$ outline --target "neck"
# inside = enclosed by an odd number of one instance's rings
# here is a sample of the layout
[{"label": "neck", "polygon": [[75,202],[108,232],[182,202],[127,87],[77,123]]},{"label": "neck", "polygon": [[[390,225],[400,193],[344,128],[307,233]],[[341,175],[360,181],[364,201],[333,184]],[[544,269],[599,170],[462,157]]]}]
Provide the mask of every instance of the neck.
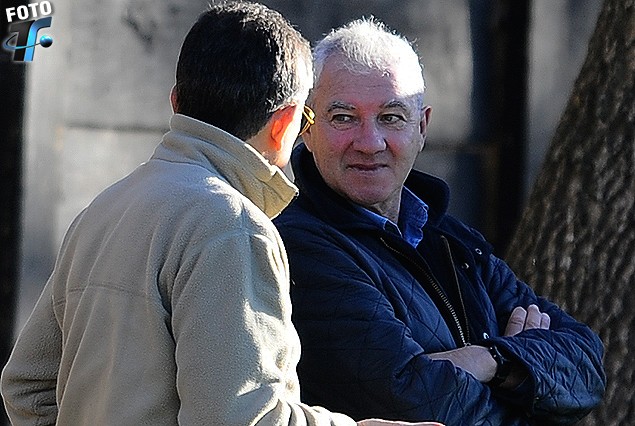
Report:
[{"label": "neck", "polygon": [[367,206],[368,209],[390,220],[397,225],[399,216],[401,199],[401,193],[399,193],[399,196],[394,199],[385,201],[385,202]]}]

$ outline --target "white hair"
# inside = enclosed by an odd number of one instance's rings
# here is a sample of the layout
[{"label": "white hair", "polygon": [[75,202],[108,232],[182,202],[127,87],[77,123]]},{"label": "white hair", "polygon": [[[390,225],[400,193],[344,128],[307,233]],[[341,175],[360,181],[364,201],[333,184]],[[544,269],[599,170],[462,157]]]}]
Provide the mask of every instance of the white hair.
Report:
[{"label": "white hair", "polygon": [[417,55],[410,42],[400,35],[390,30],[381,22],[372,17],[358,19],[332,31],[321,40],[316,46],[313,53],[313,62],[314,78],[317,85],[326,62],[332,55],[341,55],[343,61],[341,65],[351,72],[363,74],[376,70],[386,72],[396,64],[407,67],[412,77],[413,91],[423,96],[425,85],[422,66]]}]

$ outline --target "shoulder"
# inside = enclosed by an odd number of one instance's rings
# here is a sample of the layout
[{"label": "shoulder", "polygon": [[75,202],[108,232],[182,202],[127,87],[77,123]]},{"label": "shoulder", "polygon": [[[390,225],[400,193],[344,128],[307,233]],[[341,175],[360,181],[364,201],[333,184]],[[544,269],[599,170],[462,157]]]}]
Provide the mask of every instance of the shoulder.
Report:
[{"label": "shoulder", "polygon": [[322,221],[317,218],[317,217],[304,206],[300,198],[298,197],[293,200],[273,221],[278,229],[283,229],[310,225],[314,225]]},{"label": "shoulder", "polygon": [[335,224],[327,221],[305,206],[301,198],[296,198],[273,222],[281,235],[286,245],[291,246],[304,246],[314,244],[326,244],[326,241],[344,240],[349,237]]},{"label": "shoulder", "polygon": [[248,230],[255,233],[272,234],[273,226],[265,214],[245,196],[232,186],[219,174],[195,164],[179,163],[171,163],[163,161],[151,161],[141,166],[130,175],[105,191],[97,197],[89,208],[97,214],[102,214],[110,209],[114,210],[114,215],[121,215],[124,222],[128,217],[131,222],[140,217],[144,218],[143,227],[154,232],[171,233],[205,239],[237,229]]}]

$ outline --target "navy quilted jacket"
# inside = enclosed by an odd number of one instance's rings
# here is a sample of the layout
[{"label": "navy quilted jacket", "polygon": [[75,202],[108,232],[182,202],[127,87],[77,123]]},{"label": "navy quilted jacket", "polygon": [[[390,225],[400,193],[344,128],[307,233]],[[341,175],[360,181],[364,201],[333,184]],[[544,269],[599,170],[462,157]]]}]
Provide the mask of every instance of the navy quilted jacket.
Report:
[{"label": "navy quilted jacket", "polygon": [[[302,144],[294,151],[293,166],[300,195],[275,221],[285,242],[291,266],[293,318],[302,342],[302,356],[298,369],[304,402],[342,412],[358,419],[375,417],[408,420],[437,420],[450,425],[491,425],[570,424],[581,418],[599,403],[605,387],[605,378],[601,362],[603,347],[597,335],[550,302],[537,296],[526,284],[518,280],[507,265],[491,253],[491,247],[479,233],[446,214],[449,192],[444,181],[413,170],[405,185],[429,205],[429,219],[424,228],[424,239],[416,250],[396,234],[382,230],[362,215],[347,201],[328,188],[318,173],[310,154]],[[453,349],[469,343],[483,343],[486,339],[497,343],[507,356],[525,365],[529,373],[529,378],[515,390],[494,391],[448,361],[433,361],[425,354]],[[551,328],[547,330],[527,330],[513,337],[502,337],[512,308],[536,304],[551,316]]]}]

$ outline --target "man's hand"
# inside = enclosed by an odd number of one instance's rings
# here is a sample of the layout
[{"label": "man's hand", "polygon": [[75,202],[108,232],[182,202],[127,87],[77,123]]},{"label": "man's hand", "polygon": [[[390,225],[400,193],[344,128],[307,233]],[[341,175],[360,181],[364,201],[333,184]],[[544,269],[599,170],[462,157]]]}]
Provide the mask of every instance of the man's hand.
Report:
[{"label": "man's hand", "polygon": [[[456,366],[472,374],[475,378],[483,383],[489,382],[495,375],[497,367],[497,363],[492,357],[487,348],[476,345],[468,346],[444,352],[433,353],[428,355],[432,360],[447,360],[452,362]],[[505,332],[504,336],[513,336],[523,331],[531,329],[549,329],[550,323],[550,318],[548,314],[540,312],[538,306],[532,304],[526,309],[519,306],[514,309],[506,326]],[[516,386],[523,380],[527,373],[520,367],[513,369],[508,378],[500,387],[509,388]]]},{"label": "man's hand", "polygon": [[487,348],[476,345],[472,345],[448,351],[435,353],[427,355],[434,360],[447,360],[451,362],[456,366],[468,372],[478,380],[484,383],[488,382],[494,377],[497,368],[497,364],[490,354]]},{"label": "man's hand", "polygon": [[413,423],[398,421],[390,421],[378,419],[369,419],[363,420],[357,423],[358,426],[445,426],[441,423],[435,422],[421,422]]},{"label": "man's hand", "polygon": [[504,336],[513,336],[525,330],[534,329],[549,329],[550,325],[550,318],[548,314],[540,312],[538,307],[532,304],[526,310],[520,306],[515,308],[512,312],[507,324]]}]

